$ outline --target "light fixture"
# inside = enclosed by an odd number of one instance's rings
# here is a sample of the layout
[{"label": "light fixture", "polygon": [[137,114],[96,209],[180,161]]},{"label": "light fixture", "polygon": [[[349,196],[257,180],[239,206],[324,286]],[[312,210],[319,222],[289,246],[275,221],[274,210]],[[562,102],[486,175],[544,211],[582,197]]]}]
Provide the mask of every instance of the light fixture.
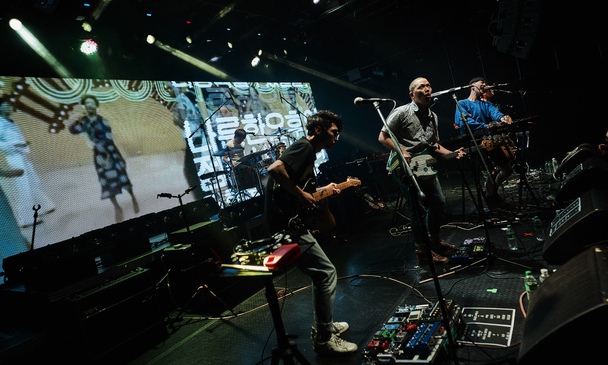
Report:
[{"label": "light fixture", "polygon": [[92,30],[92,26],[89,22],[85,21],[84,21],[81,26],[82,26],[83,30],[87,32],[91,32]]},{"label": "light fixture", "polygon": [[251,61],[251,65],[252,67],[256,67],[258,66],[260,62],[260,58],[259,56],[255,56]]},{"label": "light fixture", "polygon": [[147,43],[152,44],[156,43],[155,42],[155,37],[152,35],[148,35],[146,38]]},{"label": "light fixture", "polygon": [[23,27],[23,25],[20,20],[14,18],[9,21],[9,23],[10,27],[14,30],[21,30]]},{"label": "light fixture", "polygon": [[186,39],[187,43],[192,44],[192,40],[190,36],[187,36]]},{"label": "light fixture", "polygon": [[98,50],[98,45],[94,40],[90,39],[83,41],[80,47],[81,52],[82,52],[87,55],[89,55],[96,54]]}]

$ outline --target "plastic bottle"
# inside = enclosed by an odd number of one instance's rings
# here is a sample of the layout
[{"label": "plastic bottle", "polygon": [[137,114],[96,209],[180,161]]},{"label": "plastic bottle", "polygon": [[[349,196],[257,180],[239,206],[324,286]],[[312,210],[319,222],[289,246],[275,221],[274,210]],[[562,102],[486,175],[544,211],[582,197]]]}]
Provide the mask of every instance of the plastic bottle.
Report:
[{"label": "plastic bottle", "polygon": [[539,283],[543,283],[549,276],[549,270],[545,268],[543,268],[540,270]]},{"label": "plastic bottle", "polygon": [[528,300],[529,301],[530,301],[534,291],[536,290],[538,286],[538,282],[536,278],[532,275],[532,271],[526,269],[525,273],[524,282],[526,293]]},{"label": "plastic bottle", "polygon": [[515,232],[511,225],[507,225],[506,230],[506,235],[508,247],[510,250],[514,251],[518,250],[518,246],[516,237]]},{"label": "plastic bottle", "polygon": [[554,157],[553,156],[551,163],[552,161],[552,168],[554,174],[557,170],[559,166],[559,164],[556,158]]},{"label": "plastic bottle", "polygon": [[533,220],[534,232],[535,236],[538,241],[544,241],[545,239],[545,235],[543,226],[542,222],[538,216],[534,216]]}]

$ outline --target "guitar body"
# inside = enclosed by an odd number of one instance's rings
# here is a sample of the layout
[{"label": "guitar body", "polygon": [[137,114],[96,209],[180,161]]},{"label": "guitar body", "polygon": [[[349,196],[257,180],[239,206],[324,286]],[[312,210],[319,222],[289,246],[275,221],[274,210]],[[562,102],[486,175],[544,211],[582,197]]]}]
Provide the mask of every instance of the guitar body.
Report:
[{"label": "guitar body", "polygon": [[[315,181],[307,181],[302,189],[307,192],[311,193],[317,202],[317,208],[311,211],[307,211],[303,210],[298,201],[290,194],[276,184],[272,190],[272,200],[276,209],[277,209],[283,222],[292,233],[302,232],[307,229],[311,230],[315,233],[323,233],[328,232],[335,228],[336,223],[335,218],[331,212],[326,198],[334,195],[332,188],[317,191]],[[361,181],[354,178],[348,178],[345,182],[337,184],[338,189],[343,190],[349,187],[360,185]]]},{"label": "guitar body", "polygon": [[[432,156],[428,148],[416,154],[411,154],[412,158],[409,164],[411,170],[415,177],[435,176],[438,172],[432,166],[438,163],[438,159]],[[389,165],[389,171],[396,181],[399,182],[406,176],[401,165],[401,161],[398,154],[394,153],[389,157],[388,167]],[[457,157],[458,152],[453,152],[442,156],[441,159],[448,160]],[[468,153],[477,150],[474,148],[464,149]]]}]

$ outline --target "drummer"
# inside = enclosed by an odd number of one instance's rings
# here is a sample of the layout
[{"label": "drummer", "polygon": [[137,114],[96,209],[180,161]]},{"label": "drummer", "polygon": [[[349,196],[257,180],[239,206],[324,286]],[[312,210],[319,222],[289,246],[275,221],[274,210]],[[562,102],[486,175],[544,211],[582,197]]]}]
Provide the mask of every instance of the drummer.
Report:
[{"label": "drummer", "polygon": [[286,148],[286,144],[284,142],[280,142],[276,145],[277,151],[277,160],[280,156],[281,158],[282,153],[284,152]]},{"label": "drummer", "polygon": [[245,130],[241,128],[235,130],[233,138],[226,143],[226,149],[229,150],[234,149],[234,151],[230,151],[227,155],[223,156],[223,159],[226,164],[231,164],[233,168],[238,164],[238,160],[244,156],[244,149],[242,144],[245,139],[247,134]]}]

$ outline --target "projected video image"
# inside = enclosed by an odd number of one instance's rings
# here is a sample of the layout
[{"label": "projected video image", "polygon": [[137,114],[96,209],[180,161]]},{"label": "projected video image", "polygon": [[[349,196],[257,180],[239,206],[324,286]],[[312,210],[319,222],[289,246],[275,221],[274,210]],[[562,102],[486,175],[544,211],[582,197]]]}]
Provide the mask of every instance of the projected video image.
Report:
[{"label": "projected video image", "polygon": [[[266,176],[266,167],[276,159],[280,150],[305,134],[306,117],[316,112],[310,84],[302,83],[224,83],[184,81],[119,80],[0,77],[0,92],[2,100],[0,126],[0,230],[0,260],[12,255],[77,237],[94,230],[124,222],[152,213],[158,213],[200,199],[214,199],[221,209],[259,195]],[[246,132],[237,157],[239,164],[233,164],[231,150],[227,146],[238,128]]]}]

